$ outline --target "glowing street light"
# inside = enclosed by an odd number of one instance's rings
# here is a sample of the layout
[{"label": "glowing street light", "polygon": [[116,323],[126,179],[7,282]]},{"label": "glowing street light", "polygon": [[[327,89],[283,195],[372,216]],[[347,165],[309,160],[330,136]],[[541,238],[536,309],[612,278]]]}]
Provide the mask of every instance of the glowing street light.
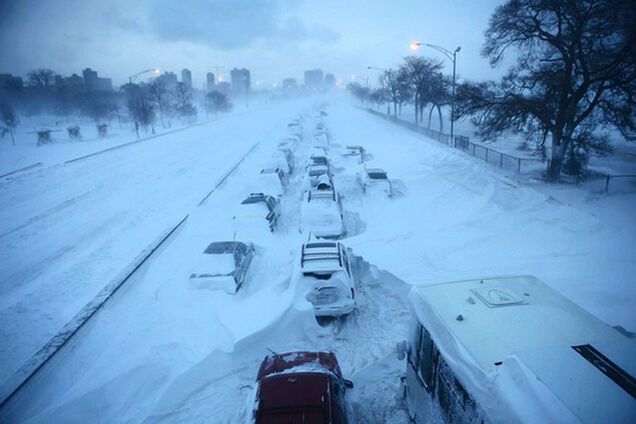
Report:
[{"label": "glowing street light", "polygon": [[410,45],[411,50],[416,51],[422,46],[430,47],[440,52],[445,55],[448,59],[452,61],[453,67],[452,90],[451,115],[451,127],[450,131],[451,145],[455,146],[454,145],[454,118],[455,102],[456,80],[456,57],[457,53],[462,49],[459,45],[453,52],[440,46],[435,45],[426,43],[422,43],[417,41],[413,41]]},{"label": "glowing street light", "polygon": [[147,69],[137,73],[129,77],[129,83],[132,84],[135,79],[141,75],[152,72],[153,73],[158,76],[160,73],[160,69],[158,68],[150,68],[152,69]]}]

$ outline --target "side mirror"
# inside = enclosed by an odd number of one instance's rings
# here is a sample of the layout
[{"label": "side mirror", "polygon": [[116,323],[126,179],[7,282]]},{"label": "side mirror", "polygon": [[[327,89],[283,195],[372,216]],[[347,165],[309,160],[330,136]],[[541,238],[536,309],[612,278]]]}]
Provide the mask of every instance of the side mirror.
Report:
[{"label": "side mirror", "polygon": [[353,389],[354,385],[352,381],[348,380],[345,379],[343,382],[345,387],[348,389]]},{"label": "side mirror", "polygon": [[409,346],[406,340],[405,340],[398,342],[396,348],[397,356],[398,360],[404,360],[409,351]]}]

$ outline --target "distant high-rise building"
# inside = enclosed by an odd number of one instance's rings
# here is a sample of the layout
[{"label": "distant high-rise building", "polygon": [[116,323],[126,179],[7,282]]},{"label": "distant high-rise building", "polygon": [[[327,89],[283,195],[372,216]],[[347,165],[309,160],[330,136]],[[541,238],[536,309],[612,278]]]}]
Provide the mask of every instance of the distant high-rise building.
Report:
[{"label": "distant high-rise building", "polygon": [[206,83],[207,91],[210,92],[214,90],[216,82],[215,80],[215,76],[213,73],[209,72],[206,75]]},{"label": "distant high-rise building", "polygon": [[182,82],[190,89],[192,89],[192,74],[190,70],[185,68],[181,71]]},{"label": "distant high-rise building", "polygon": [[102,78],[98,77],[98,73],[90,68],[87,68],[82,71],[83,76],[84,84],[87,91],[112,91],[112,80],[109,78]]},{"label": "distant high-rise building", "polygon": [[314,69],[312,70],[305,71],[304,76],[304,81],[307,88],[315,89],[319,89],[323,88],[324,82],[323,71],[319,69]]},{"label": "distant high-rise building", "polygon": [[98,82],[98,76],[97,71],[93,71],[91,68],[87,68],[82,71],[85,86],[88,91],[95,91],[97,88]]},{"label": "distant high-rise building", "polygon": [[178,82],[176,74],[171,72],[165,72],[155,79],[159,82],[163,83],[164,86],[167,90],[172,91],[176,88],[177,82]]},{"label": "distant high-rise building", "polygon": [[64,78],[64,85],[74,87],[81,86],[85,83],[84,82],[83,78],[74,73],[69,77]]},{"label": "distant high-rise building", "polygon": [[251,84],[251,80],[250,71],[244,68],[240,69],[234,68],[231,72],[231,78],[232,90],[236,93],[244,94],[249,92]]},{"label": "distant high-rise building", "polygon": [[335,74],[329,73],[325,75],[324,80],[324,84],[326,88],[331,88],[335,87],[336,83],[336,79],[334,75]]},{"label": "distant high-rise building", "polygon": [[292,78],[287,78],[283,80],[282,85],[283,89],[292,90],[297,88],[297,83],[296,79]]}]

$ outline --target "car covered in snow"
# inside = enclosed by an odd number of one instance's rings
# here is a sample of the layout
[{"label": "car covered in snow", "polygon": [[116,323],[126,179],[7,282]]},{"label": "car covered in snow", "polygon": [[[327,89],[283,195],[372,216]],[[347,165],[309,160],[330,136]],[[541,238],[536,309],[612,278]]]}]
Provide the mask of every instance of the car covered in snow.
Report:
[{"label": "car covered in snow", "polygon": [[343,378],[336,356],[331,352],[312,352],[300,351],[277,354],[272,354],[265,357],[258,371],[256,395],[252,417],[255,424],[280,424],[284,423],[295,424],[347,424],[346,390],[353,388],[353,383]]},{"label": "car covered in snow", "polygon": [[300,286],[308,291],[306,298],[313,305],[315,315],[319,317],[325,316],[338,317],[351,313],[355,306],[355,277],[352,270],[351,261],[346,250],[341,243],[317,241],[303,244],[301,250],[301,277]]},{"label": "car covered in snow", "polygon": [[261,170],[260,175],[260,179],[258,185],[260,189],[259,192],[268,193],[280,197],[284,194],[287,184],[287,177],[284,171],[279,168],[266,168]]},{"label": "car covered in snow", "polygon": [[365,168],[362,172],[358,174],[358,180],[364,193],[378,193],[389,197],[393,197],[393,189],[391,181],[389,179],[386,171],[379,168]]},{"label": "car covered in snow", "polygon": [[237,241],[223,241],[219,242],[214,242],[208,245],[192,272],[190,276],[190,281],[198,288],[203,288],[213,290],[223,290],[229,294],[234,294],[245,284],[247,272],[252,261],[255,252],[254,247],[251,243],[245,243]]},{"label": "car covered in snow", "polygon": [[636,416],[636,341],[606,324],[533,276],[515,276],[480,279],[416,286],[411,290],[409,301],[413,317],[408,340],[398,344],[398,354],[401,360],[406,356],[405,396],[409,414],[416,424],[442,421],[453,423],[528,423],[532,422],[577,423],[633,423]]},{"label": "car covered in snow", "polygon": [[253,193],[241,202],[239,210],[233,217],[236,226],[254,226],[252,225],[265,226],[270,231],[274,231],[276,227],[278,219],[280,215],[280,201],[278,198],[260,193]]},{"label": "car covered in snow", "polygon": [[342,237],[345,233],[345,229],[343,219],[342,207],[340,197],[334,190],[330,180],[325,174],[316,179],[316,185],[311,189],[304,193],[304,200],[301,205],[301,231],[309,232],[316,237],[325,238],[335,238]]},{"label": "car covered in snow", "polygon": [[362,164],[365,160],[365,148],[359,145],[349,145],[347,146],[346,147],[346,151],[343,155],[344,157],[357,159],[357,163]]}]

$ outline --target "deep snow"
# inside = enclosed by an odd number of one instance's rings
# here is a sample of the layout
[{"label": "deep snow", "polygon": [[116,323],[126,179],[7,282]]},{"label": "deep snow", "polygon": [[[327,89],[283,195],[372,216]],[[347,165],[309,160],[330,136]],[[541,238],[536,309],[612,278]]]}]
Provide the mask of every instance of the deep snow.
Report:
[{"label": "deep snow", "polygon": [[[345,375],[357,385],[349,394],[354,422],[408,422],[401,398],[400,376],[405,366],[394,357],[394,344],[407,336],[409,314],[405,299],[411,285],[497,274],[533,274],[608,323],[636,330],[636,288],[630,283],[636,269],[633,252],[636,242],[636,193],[605,196],[568,186],[547,186],[534,182],[517,182],[486,164],[336,100],[327,105],[281,104],[227,120],[73,164],[32,172],[1,183],[3,195],[3,233],[23,226],[0,239],[3,258],[12,252],[11,272],[1,277],[30,276],[28,284],[3,284],[2,340],[12,340],[0,353],[15,365],[52,334],[164,227],[190,212],[187,223],[139,272],[104,310],[33,380],[3,414],[5,419],[25,422],[244,422],[258,366],[268,351],[334,350]],[[299,233],[303,170],[312,145],[326,145],[335,171],[334,186],[342,196],[347,239],[340,240],[359,258],[355,268],[360,278],[357,309],[348,318],[319,327],[298,283],[299,248],[308,235]],[[237,233],[239,238],[252,237],[257,250],[245,288],[235,296],[189,286],[187,280],[202,251],[212,241],[233,239],[232,217],[246,194],[259,191],[259,171],[268,165],[278,142],[297,130],[303,138],[295,147],[297,171],[282,198],[279,231],[269,234]],[[356,179],[361,165],[342,155],[349,144],[363,145],[372,159],[367,166],[385,168],[397,192],[393,199],[362,193]],[[215,182],[257,140],[258,147],[199,209],[194,207]],[[313,138],[318,121],[326,124],[331,138]],[[302,132],[285,125],[301,115]]]}]

